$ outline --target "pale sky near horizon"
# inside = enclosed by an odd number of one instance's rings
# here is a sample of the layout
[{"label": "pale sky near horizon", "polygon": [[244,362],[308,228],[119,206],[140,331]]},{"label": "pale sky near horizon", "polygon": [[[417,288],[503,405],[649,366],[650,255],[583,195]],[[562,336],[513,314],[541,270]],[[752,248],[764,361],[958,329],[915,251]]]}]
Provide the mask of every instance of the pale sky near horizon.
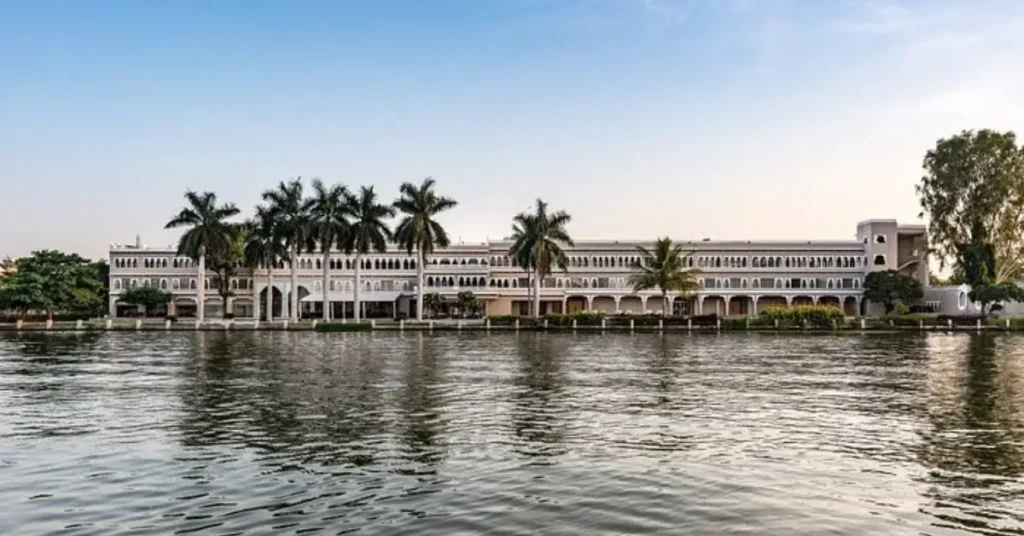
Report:
[{"label": "pale sky near horizon", "polygon": [[852,239],[857,221],[877,217],[919,223],[914,186],[920,178],[922,156],[938,139],[968,129],[1024,130],[1024,0],[678,0],[194,1],[0,1],[0,257],[53,247],[101,259],[111,242],[130,243],[138,233],[148,245],[171,244],[179,234],[162,227],[180,208],[185,189],[212,190],[250,214],[262,190],[293,176],[317,177],[355,187],[372,183],[386,200],[395,197],[399,183],[434,176],[440,191],[461,203],[442,219],[455,239],[471,242],[508,235],[511,217],[540,197],[573,215],[570,231],[578,238]]}]

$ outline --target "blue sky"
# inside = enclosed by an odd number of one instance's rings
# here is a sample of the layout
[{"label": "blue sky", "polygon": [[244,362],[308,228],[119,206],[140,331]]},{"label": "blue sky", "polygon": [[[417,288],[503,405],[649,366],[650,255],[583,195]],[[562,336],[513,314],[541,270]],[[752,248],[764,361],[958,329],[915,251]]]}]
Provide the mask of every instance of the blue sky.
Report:
[{"label": "blue sky", "polygon": [[969,127],[1024,131],[1024,2],[991,0],[566,0],[89,2],[41,0],[3,3],[0,31],[0,256],[57,247],[101,258],[110,242],[130,242],[138,232],[148,244],[170,244],[178,235],[161,227],[179,209],[184,189],[212,190],[249,212],[263,190],[283,179],[315,176],[349,185],[373,184],[389,200],[401,182],[431,177],[461,205],[443,219],[454,236],[469,242],[507,235],[511,217],[539,196],[575,216],[570,229],[577,238],[850,238],[859,219],[894,217],[914,222],[919,211],[914,191],[923,154],[939,138]]}]

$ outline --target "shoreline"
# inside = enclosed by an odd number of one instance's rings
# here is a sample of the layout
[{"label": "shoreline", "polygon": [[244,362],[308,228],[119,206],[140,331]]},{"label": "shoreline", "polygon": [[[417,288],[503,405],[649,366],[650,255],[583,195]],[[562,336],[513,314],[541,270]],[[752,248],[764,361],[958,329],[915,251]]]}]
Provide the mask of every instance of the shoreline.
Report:
[{"label": "shoreline", "polygon": [[393,321],[334,322],[306,321],[297,322],[211,321],[206,322],[135,320],[122,319],[64,322],[25,322],[0,324],[0,332],[60,333],[65,332],[138,332],[241,331],[246,332],[269,331],[330,333],[398,332],[488,332],[615,333],[773,333],[802,334],[964,332],[991,332],[1005,333],[1024,332],[1024,323],[1012,322],[1007,319],[994,320],[990,323],[918,323],[914,325],[897,324],[891,320],[875,319],[856,319],[848,321],[837,327],[751,325],[746,319],[735,319],[731,322],[719,322],[713,325],[646,324],[568,325],[547,325],[524,318],[524,324],[493,324],[485,320],[440,320],[419,322]]}]

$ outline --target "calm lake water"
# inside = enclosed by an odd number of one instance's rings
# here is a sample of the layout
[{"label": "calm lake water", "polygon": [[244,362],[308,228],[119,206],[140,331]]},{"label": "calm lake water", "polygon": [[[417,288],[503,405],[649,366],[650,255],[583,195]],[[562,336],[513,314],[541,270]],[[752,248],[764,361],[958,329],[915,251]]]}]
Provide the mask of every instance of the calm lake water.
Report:
[{"label": "calm lake water", "polygon": [[808,534],[883,535],[1024,534],[1024,336],[958,334],[803,336],[760,334],[703,335],[477,334],[144,333],[0,335],[0,534],[510,534]]}]

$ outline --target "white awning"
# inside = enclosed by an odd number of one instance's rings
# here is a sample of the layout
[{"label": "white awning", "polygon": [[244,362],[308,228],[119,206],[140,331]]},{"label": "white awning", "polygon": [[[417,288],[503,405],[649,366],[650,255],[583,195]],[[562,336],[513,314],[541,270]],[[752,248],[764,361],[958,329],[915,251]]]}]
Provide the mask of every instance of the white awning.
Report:
[{"label": "white awning", "polygon": [[[361,302],[395,302],[401,295],[402,291],[361,291],[359,295]],[[354,302],[354,293],[351,291],[329,291],[327,297],[332,302]],[[315,303],[323,301],[323,292],[312,292],[299,301]]]}]

